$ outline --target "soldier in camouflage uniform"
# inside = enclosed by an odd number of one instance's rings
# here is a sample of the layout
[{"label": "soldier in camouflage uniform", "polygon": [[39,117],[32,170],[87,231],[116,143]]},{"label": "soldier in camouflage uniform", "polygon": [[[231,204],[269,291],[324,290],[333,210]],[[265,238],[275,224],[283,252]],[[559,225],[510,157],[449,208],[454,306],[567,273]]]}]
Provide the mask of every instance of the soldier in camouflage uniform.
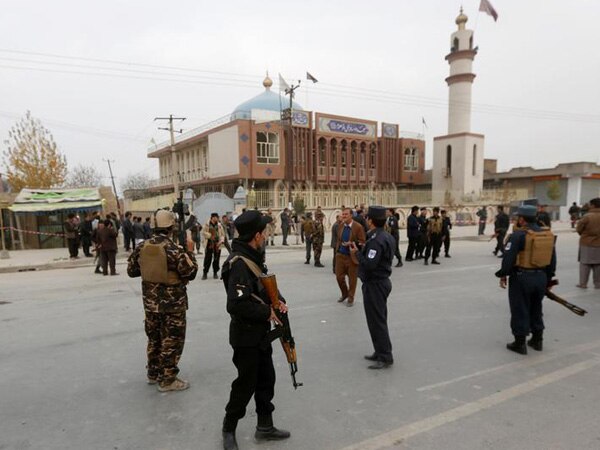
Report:
[{"label": "soldier in camouflage uniform", "polygon": [[186,327],[186,313],[188,302],[186,287],[187,283],[195,278],[198,268],[193,252],[194,244],[191,240],[187,242],[187,250],[178,245],[169,237],[175,222],[172,212],[160,209],[155,216],[155,227],[153,236],[137,247],[129,257],[127,272],[130,277],[142,277],[142,292],[145,315],[145,331],[148,338],[147,353],[147,375],[149,384],[158,384],[158,390],[162,392],[184,390],[189,387],[189,383],[177,377],[179,370],[177,366],[184,347]]},{"label": "soldier in camouflage uniform", "polygon": [[323,212],[317,211],[315,215],[315,219],[313,223],[313,227],[312,240],[314,259],[315,260],[314,267],[325,267],[320,261],[324,240],[325,235],[323,222],[324,216]]}]

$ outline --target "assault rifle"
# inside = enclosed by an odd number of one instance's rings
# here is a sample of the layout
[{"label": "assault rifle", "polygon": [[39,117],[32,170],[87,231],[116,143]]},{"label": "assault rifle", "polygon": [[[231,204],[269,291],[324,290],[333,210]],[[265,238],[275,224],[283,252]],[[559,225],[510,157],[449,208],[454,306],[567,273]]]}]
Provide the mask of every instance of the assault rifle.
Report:
[{"label": "assault rifle", "polygon": [[260,280],[271,302],[271,304],[277,316],[281,322],[281,325],[276,324],[275,329],[278,335],[290,367],[290,371],[294,389],[304,384],[296,382],[297,364],[297,358],[294,339],[292,335],[288,315],[289,314],[280,312],[280,306],[279,293],[276,280],[276,276],[273,273],[268,275],[261,275]]},{"label": "assault rifle", "polygon": [[546,290],[545,296],[550,299],[564,306],[572,312],[580,316],[584,316],[587,312],[586,310],[565,300],[553,292],[551,291],[550,287],[560,284],[558,280],[555,279],[550,281],[549,287]]}]

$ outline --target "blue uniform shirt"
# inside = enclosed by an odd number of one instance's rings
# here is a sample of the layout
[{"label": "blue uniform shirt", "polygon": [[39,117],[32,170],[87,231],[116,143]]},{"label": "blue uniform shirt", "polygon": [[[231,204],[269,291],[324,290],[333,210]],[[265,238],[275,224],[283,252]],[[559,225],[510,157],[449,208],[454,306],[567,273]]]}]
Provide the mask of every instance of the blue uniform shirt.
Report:
[{"label": "blue uniform shirt", "polygon": [[366,242],[362,250],[356,253],[359,264],[358,275],[362,282],[378,280],[389,278],[392,272],[392,263],[394,255],[395,239],[381,227],[368,231]]}]

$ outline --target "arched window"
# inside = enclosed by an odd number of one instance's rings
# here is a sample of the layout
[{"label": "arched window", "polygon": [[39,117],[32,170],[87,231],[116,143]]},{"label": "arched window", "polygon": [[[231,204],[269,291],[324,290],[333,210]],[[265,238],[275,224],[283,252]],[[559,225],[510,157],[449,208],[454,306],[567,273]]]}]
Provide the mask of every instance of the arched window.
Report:
[{"label": "arched window", "polygon": [[449,144],[446,149],[446,161],[445,176],[449,178],[452,174],[452,148]]},{"label": "arched window", "polygon": [[347,141],[342,139],[341,144],[341,151],[340,172],[340,177],[343,177],[342,178],[346,177],[347,155]]},{"label": "arched window", "polygon": [[477,147],[475,143],[473,146],[473,153],[472,158],[473,156],[472,165],[472,175],[475,176],[476,176],[477,160]]},{"label": "arched window", "polygon": [[459,40],[456,36],[453,41],[453,46],[452,44],[451,52],[455,52],[459,50]]},{"label": "arched window", "polygon": [[469,49],[472,49],[473,47],[473,36],[471,36],[469,40]]},{"label": "arched window", "polygon": [[419,161],[419,154],[417,148],[405,148],[404,153],[404,170],[408,172],[414,172],[418,171]]},{"label": "arched window", "polygon": [[371,146],[370,155],[370,163],[369,165],[371,169],[375,169],[376,167],[376,150],[374,147],[374,145]]},{"label": "arched window", "polygon": [[324,138],[320,138],[322,139],[319,139],[319,147],[318,156],[319,166],[325,166],[326,164],[326,141]]},{"label": "arched window", "polygon": [[257,152],[257,162],[263,164],[279,164],[279,137],[277,133],[267,132],[269,133],[261,132],[256,132]]},{"label": "arched window", "polygon": [[337,148],[337,141],[333,138],[330,143],[331,152],[330,155],[330,176],[335,177],[337,172],[337,167],[338,163],[337,156],[338,153]]}]

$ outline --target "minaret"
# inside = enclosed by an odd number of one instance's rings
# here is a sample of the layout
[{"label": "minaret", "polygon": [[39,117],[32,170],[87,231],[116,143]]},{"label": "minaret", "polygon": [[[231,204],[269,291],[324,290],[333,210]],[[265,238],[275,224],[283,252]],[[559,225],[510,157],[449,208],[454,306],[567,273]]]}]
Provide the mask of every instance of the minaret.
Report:
[{"label": "minaret", "polygon": [[450,74],[445,80],[449,89],[448,135],[434,137],[434,149],[432,181],[433,197],[435,203],[447,203],[451,201],[461,203],[468,198],[478,197],[483,186],[483,157],[484,135],[471,133],[471,102],[473,82],[476,76],[472,70],[473,61],[477,53],[477,47],[473,47],[473,31],[465,28],[468,19],[461,8],[456,21],[458,28],[450,37],[450,52],[445,58],[450,66]]}]

